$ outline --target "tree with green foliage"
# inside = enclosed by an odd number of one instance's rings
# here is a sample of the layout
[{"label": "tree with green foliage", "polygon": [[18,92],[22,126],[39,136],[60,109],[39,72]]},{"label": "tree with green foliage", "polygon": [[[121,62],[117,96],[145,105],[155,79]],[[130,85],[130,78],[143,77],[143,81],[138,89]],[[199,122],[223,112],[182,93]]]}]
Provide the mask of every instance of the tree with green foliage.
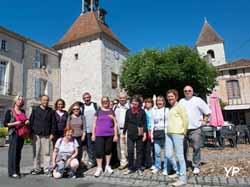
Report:
[{"label": "tree with green foliage", "polygon": [[177,89],[181,95],[183,92],[183,87],[188,84],[192,86],[196,94],[204,98],[209,91],[211,89],[215,86],[217,73],[215,67],[205,61],[206,60],[201,59],[198,53],[195,49],[185,46],[178,46],[176,47],[172,47],[164,50],[152,49],[146,49],[136,54],[131,56],[124,62],[120,81],[122,87],[127,91],[130,96],[136,94],[140,94],[146,97],[152,97],[153,94],[165,96],[167,89]]}]

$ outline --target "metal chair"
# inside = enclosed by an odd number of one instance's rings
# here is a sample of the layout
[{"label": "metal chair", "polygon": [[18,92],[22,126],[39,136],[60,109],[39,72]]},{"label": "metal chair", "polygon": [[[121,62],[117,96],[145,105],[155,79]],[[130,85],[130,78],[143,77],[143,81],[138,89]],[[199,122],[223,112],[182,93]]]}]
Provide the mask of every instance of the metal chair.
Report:
[{"label": "metal chair", "polygon": [[231,124],[223,126],[222,126],[221,130],[221,134],[223,141],[223,145],[225,145],[225,140],[228,140],[231,146],[233,147],[237,147],[237,133],[235,125]]},{"label": "metal chair", "polygon": [[239,143],[244,142],[246,145],[248,141],[249,145],[250,143],[250,133],[248,128],[247,125],[238,125],[236,126],[237,138],[237,144],[241,144]]},{"label": "metal chair", "polygon": [[204,126],[201,128],[202,134],[204,145],[209,145],[209,141],[211,141],[212,145],[216,146],[216,129],[217,128],[213,127],[207,125],[205,126]]}]

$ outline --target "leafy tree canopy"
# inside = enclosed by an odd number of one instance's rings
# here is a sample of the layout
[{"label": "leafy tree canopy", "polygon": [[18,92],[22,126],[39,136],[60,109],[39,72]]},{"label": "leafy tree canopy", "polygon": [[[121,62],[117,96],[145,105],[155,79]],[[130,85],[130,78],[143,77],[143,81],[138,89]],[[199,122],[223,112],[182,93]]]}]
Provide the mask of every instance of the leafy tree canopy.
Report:
[{"label": "leafy tree canopy", "polygon": [[167,89],[177,89],[181,95],[183,92],[183,87],[188,84],[192,86],[196,94],[203,97],[213,88],[216,82],[216,69],[212,65],[201,59],[198,53],[195,49],[185,46],[178,46],[176,47],[172,47],[164,50],[152,49],[146,49],[136,54],[131,56],[124,62],[123,67],[122,73],[120,81],[122,86],[128,93],[131,96],[135,94],[140,94],[146,97],[152,97],[153,94],[165,96]]}]

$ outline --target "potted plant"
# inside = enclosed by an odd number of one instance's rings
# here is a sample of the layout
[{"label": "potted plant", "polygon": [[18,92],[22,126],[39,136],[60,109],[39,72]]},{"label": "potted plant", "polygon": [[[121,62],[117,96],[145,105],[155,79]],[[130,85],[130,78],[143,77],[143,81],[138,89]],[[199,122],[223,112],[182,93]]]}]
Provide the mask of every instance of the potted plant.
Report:
[{"label": "potted plant", "polygon": [[8,128],[0,128],[0,147],[6,146],[5,145],[6,141],[6,137],[8,134]]}]

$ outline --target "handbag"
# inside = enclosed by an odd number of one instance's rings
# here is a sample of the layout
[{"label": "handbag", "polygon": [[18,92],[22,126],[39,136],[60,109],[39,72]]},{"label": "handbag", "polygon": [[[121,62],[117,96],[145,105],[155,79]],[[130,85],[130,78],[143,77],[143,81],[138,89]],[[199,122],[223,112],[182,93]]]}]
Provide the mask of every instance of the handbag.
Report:
[{"label": "handbag", "polygon": [[160,139],[165,139],[165,110],[166,110],[164,107],[164,130],[154,130],[153,133],[153,139],[159,140]]},{"label": "handbag", "polygon": [[153,133],[153,138],[156,139],[165,139],[165,130],[155,130]]},{"label": "handbag", "polygon": [[[16,127],[16,134],[21,137],[26,138],[24,137],[29,137],[31,133],[30,134],[30,130],[28,126],[24,124],[23,124],[20,126]],[[12,113],[15,119],[16,119],[17,114],[16,113],[14,110],[15,109],[12,109]]]}]

